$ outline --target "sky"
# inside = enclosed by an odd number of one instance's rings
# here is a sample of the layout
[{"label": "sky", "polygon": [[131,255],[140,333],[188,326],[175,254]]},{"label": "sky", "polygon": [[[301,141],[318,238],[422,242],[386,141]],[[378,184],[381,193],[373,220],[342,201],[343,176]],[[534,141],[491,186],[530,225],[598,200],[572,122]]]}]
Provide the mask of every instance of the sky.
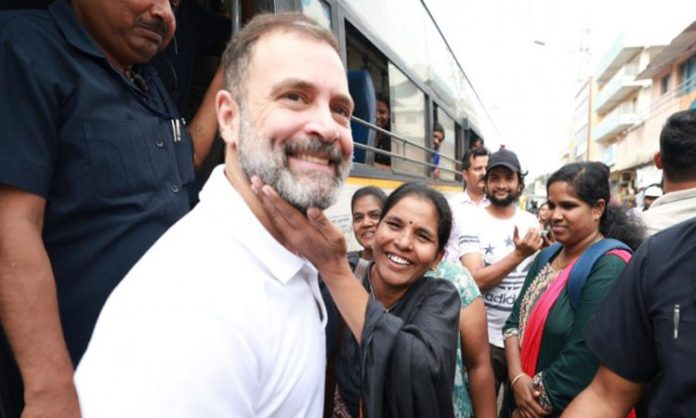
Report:
[{"label": "sky", "polygon": [[524,170],[530,171],[529,179],[551,172],[560,167],[560,158],[571,138],[575,96],[588,72],[594,72],[600,60],[622,32],[635,33],[666,44],[696,19],[696,2],[685,0],[583,0],[425,0],[481,99],[495,128],[494,133],[486,138],[486,145],[495,151],[501,143],[518,154]]}]

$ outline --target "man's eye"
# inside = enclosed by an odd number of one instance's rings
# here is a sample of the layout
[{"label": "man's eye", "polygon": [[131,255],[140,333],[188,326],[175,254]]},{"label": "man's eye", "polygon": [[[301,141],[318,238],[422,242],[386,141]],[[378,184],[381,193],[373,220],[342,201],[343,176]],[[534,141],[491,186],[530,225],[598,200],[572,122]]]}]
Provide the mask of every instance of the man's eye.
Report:
[{"label": "man's eye", "polygon": [[350,111],[346,108],[342,106],[335,106],[333,109],[334,113],[336,113],[340,115],[345,117],[349,117],[350,115]]},{"label": "man's eye", "polygon": [[302,96],[298,93],[294,92],[289,92],[284,95],[285,98],[292,101],[300,101],[302,100]]}]

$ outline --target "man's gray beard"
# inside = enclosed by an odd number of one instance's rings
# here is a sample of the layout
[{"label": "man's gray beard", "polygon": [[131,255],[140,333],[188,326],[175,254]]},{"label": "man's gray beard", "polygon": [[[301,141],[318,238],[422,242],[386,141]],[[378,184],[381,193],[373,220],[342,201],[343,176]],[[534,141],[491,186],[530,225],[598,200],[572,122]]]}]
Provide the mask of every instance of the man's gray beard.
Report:
[{"label": "man's gray beard", "polygon": [[273,187],[283,199],[304,213],[310,207],[316,207],[323,210],[335,203],[342,185],[349,172],[352,165],[352,159],[344,159],[340,150],[336,150],[340,156],[341,161],[337,167],[337,175],[333,178],[323,172],[306,173],[302,176],[307,178],[301,181],[289,171],[287,157],[287,149],[294,146],[321,147],[326,147],[325,143],[316,138],[299,141],[299,144],[287,143],[278,149],[273,149],[270,139],[258,136],[252,127],[251,120],[246,109],[243,105],[240,111],[240,124],[238,160],[242,168],[249,178],[256,175],[265,183]]}]

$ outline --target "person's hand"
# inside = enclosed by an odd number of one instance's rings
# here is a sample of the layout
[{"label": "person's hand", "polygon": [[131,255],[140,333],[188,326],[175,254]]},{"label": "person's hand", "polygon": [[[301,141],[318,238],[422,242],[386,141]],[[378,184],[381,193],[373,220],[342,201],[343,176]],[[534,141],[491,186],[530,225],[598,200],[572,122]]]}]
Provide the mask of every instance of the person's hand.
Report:
[{"label": "person's hand", "polygon": [[512,387],[513,392],[519,416],[523,418],[539,418],[548,414],[548,413],[540,404],[538,400],[540,393],[532,388],[532,381],[531,377],[524,375],[518,379]]},{"label": "person's hand", "polygon": [[515,225],[513,235],[513,242],[515,246],[515,252],[525,258],[529,257],[537,251],[542,248],[543,242],[539,228],[530,228],[522,239],[519,236],[519,229]]},{"label": "person's hand", "polygon": [[61,389],[47,390],[32,394],[25,392],[25,406],[21,416],[23,418],[80,418],[80,412],[78,399],[76,391],[72,384]]},{"label": "person's hand", "polygon": [[343,263],[347,265],[347,245],[343,233],[328,220],[321,210],[314,207],[308,209],[306,216],[279,196],[271,186],[264,185],[258,177],[252,177],[252,187],[271,219],[277,231],[281,234],[285,247],[299,256],[303,256],[313,263],[325,278],[334,276],[329,272],[333,268],[343,267]]}]

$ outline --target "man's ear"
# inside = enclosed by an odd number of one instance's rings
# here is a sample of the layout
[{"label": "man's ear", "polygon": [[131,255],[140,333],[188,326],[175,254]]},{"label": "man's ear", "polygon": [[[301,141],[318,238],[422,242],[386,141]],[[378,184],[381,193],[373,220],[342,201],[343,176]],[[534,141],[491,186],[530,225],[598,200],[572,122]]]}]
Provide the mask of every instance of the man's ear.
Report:
[{"label": "man's ear", "polygon": [[658,150],[658,152],[656,152],[654,156],[654,160],[655,166],[659,169],[663,169],[662,158],[661,159],[661,154]]},{"label": "man's ear", "polygon": [[229,91],[222,89],[216,94],[215,104],[217,119],[221,137],[227,145],[231,146],[236,148],[239,138],[238,138],[240,122],[240,108],[238,104],[234,99]]}]

